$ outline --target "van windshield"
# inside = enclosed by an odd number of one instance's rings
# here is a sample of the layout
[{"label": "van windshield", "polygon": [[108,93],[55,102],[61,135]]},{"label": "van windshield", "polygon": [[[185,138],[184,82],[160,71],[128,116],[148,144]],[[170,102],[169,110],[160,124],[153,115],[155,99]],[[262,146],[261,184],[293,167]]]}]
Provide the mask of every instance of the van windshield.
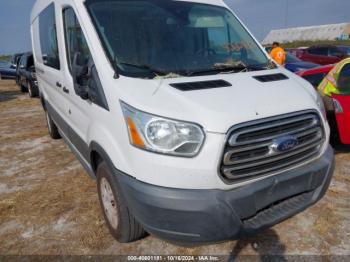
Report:
[{"label": "van windshield", "polygon": [[146,78],[217,74],[218,73],[237,72],[253,70],[263,70],[270,66],[269,60],[253,39],[233,14],[227,9],[223,7],[184,1],[158,0],[86,0],[86,6],[109,58],[120,74],[131,77]]}]

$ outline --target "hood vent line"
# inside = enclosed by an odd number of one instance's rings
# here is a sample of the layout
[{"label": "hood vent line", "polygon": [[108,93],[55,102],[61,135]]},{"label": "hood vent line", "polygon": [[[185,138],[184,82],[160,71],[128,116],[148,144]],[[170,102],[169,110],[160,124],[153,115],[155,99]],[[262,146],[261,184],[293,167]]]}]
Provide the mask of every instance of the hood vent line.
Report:
[{"label": "hood vent line", "polygon": [[277,73],[279,74],[262,75],[258,76],[253,76],[253,78],[261,82],[271,82],[285,80],[290,79],[287,76],[281,73]]},{"label": "hood vent line", "polygon": [[169,85],[181,91],[190,91],[207,89],[218,88],[229,87],[233,86],[228,82],[223,80],[211,80],[207,81],[191,82],[177,83],[173,83]]}]

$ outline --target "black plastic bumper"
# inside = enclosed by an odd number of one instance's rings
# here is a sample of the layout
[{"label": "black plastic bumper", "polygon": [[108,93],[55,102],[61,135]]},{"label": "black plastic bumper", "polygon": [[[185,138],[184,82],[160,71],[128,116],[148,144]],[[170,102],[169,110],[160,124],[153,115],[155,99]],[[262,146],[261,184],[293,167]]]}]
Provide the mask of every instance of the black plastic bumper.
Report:
[{"label": "black plastic bumper", "polygon": [[166,240],[178,242],[205,243],[236,239],[246,235],[271,226],[284,220],[302,211],[322,198],[328,188],[334,169],[334,156],[333,151],[330,146],[324,155],[319,159],[305,166],[228,191],[220,190],[187,190],[166,188],[150,185],[136,180],[117,171],[117,177],[128,205],[136,219],[141,223],[148,232]]}]

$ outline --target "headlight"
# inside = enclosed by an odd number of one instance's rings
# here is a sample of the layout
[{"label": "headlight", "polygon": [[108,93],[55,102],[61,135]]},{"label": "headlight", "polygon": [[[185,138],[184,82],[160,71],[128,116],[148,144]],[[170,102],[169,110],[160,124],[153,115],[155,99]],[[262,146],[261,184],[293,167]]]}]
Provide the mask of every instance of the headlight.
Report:
[{"label": "headlight", "polygon": [[122,102],[121,105],[127,126],[130,140],[130,142],[133,146],[150,151],[164,154],[188,157],[193,157],[198,153],[204,141],[205,136],[201,127],[196,124],[169,119],[149,114],[138,110]]}]

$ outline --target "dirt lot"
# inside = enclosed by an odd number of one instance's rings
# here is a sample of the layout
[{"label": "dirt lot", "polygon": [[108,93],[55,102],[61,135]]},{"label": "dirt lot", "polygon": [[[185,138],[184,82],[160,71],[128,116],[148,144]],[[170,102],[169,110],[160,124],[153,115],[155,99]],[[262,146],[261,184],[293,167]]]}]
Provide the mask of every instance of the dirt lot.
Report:
[{"label": "dirt lot", "polygon": [[350,151],[336,154],[337,164],[335,177],[325,198],[312,208],[254,237],[242,240],[207,246],[192,248],[183,248],[172,245],[151,236],[132,244],[118,244],[109,234],[100,211],[95,184],[87,175],[79,163],[62,140],[54,141],[50,139],[47,133],[43,112],[38,99],[30,99],[27,94],[22,94],[12,81],[0,81],[0,117],[1,121],[0,132],[0,254],[5,255],[15,254],[68,255],[86,254],[93,255],[119,254],[128,255],[152,254],[223,255],[234,257],[238,255],[263,255],[268,254],[285,255],[313,254],[317,255],[344,254],[350,255]]}]

